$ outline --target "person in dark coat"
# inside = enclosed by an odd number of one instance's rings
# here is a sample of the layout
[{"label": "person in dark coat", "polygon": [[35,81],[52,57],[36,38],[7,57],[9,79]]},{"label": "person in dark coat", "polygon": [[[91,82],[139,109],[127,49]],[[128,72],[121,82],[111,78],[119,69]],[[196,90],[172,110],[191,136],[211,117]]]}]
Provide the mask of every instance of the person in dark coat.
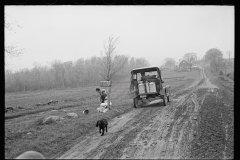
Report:
[{"label": "person in dark coat", "polygon": [[107,90],[103,89],[96,88],[96,90],[100,95],[100,103],[104,103],[105,101],[106,96],[107,97],[106,91]]}]

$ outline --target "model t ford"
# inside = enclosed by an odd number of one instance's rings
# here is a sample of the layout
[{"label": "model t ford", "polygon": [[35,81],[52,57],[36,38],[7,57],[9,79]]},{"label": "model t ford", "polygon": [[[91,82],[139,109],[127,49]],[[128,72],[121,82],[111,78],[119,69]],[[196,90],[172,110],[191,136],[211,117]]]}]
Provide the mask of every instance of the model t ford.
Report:
[{"label": "model t ford", "polygon": [[144,104],[152,104],[152,102],[158,99],[162,99],[163,100],[163,104],[165,107],[170,100],[170,95],[169,90],[170,86],[168,85],[164,87],[162,84],[164,83],[164,82],[161,77],[161,70],[157,67],[145,67],[143,68],[137,68],[132,70],[131,73],[131,77],[130,92],[133,97],[133,103],[135,108],[136,108],[143,105]]}]

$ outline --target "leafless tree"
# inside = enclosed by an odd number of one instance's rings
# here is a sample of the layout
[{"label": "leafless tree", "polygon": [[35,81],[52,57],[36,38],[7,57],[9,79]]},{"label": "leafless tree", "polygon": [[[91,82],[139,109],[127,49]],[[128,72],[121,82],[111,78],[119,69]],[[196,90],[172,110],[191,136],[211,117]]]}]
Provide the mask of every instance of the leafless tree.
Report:
[{"label": "leafless tree", "polygon": [[63,65],[61,61],[57,60],[56,59],[53,63],[52,61],[52,67],[54,71],[55,79],[55,85],[59,87],[61,86],[63,89],[64,85],[64,75],[65,73]]},{"label": "leafless tree", "polygon": [[[17,46],[13,45],[14,44],[9,45],[5,44],[5,46],[4,50],[6,58],[8,57],[10,58],[17,57],[22,54],[23,54],[24,47],[23,49],[18,49]],[[16,32],[15,31],[14,27],[15,28],[21,28],[23,27],[19,25],[18,22],[14,21],[16,22],[10,22],[8,19],[9,17],[10,16],[5,13],[4,17],[4,21],[5,37],[6,39],[6,31],[8,31],[12,33]],[[8,62],[5,62],[5,64],[8,64]]]},{"label": "leafless tree", "polygon": [[74,67],[74,75],[76,79],[76,84],[78,88],[82,82],[83,84],[83,80],[86,75],[85,72],[86,66],[85,68],[84,59],[82,58],[80,59],[79,59],[75,62]]},{"label": "leafless tree", "polygon": [[192,63],[197,60],[197,56],[196,53],[187,53],[183,56],[183,60],[184,59],[190,63]]},{"label": "leafless tree", "polygon": [[38,88],[39,91],[41,88],[40,82],[41,70],[40,72],[41,68],[41,63],[37,62],[34,62],[33,65],[34,67],[32,71],[34,73]]},{"label": "leafless tree", "polygon": [[[116,75],[119,72],[124,68],[124,66],[128,61],[129,57],[122,55],[117,54],[118,52],[116,49],[119,43],[119,37],[115,38],[113,36],[109,36],[108,42],[107,46],[104,42],[104,51],[101,51],[100,65],[102,70],[101,69],[100,74],[104,80],[109,81],[111,81]],[[108,97],[108,106],[110,106],[111,96],[110,98],[111,87],[111,85],[108,89],[107,95]]]},{"label": "leafless tree", "polygon": [[116,49],[119,43],[119,37],[115,38],[112,36],[110,36],[108,40],[108,45],[104,44],[104,51],[101,51],[101,57],[100,62],[101,70],[100,74],[104,80],[108,81],[112,80],[112,79],[117,73],[121,71],[121,70],[128,61],[128,56],[121,55],[117,54],[118,52]]},{"label": "leafless tree", "polygon": [[176,63],[174,58],[166,58],[165,61],[165,66],[168,66],[171,70],[174,65],[175,67],[175,63]]},{"label": "leafless tree", "polygon": [[[19,71],[14,72],[6,68],[5,75],[5,92],[19,92],[32,90],[36,90],[51,89],[63,87],[76,87],[88,85],[94,85],[98,84],[103,79],[99,74],[99,65],[101,58],[96,56],[88,59],[81,58],[73,62],[70,61],[66,62],[62,62],[57,60],[50,62],[46,65],[36,62],[33,63],[34,68],[30,69],[23,69]],[[112,79],[113,81],[122,77],[129,76],[130,71],[134,68],[144,67],[150,64],[143,58],[137,58],[131,57],[124,66],[122,70],[117,73]],[[128,56],[120,55],[115,59],[117,64],[119,59],[124,58]]]}]

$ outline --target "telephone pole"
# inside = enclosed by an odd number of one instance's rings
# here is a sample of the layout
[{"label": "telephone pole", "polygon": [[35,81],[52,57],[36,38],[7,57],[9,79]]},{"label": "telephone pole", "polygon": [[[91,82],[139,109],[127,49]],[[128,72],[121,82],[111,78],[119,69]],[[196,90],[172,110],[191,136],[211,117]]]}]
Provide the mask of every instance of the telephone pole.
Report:
[{"label": "telephone pole", "polygon": [[229,63],[231,70],[232,71],[233,71],[230,60],[231,51],[229,50],[228,49],[227,54],[229,57]]}]

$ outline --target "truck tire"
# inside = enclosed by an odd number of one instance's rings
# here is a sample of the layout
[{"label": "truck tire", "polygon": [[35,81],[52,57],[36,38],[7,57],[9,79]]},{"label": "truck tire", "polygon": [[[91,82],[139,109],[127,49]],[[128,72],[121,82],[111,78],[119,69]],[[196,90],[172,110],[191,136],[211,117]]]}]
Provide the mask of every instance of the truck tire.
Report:
[{"label": "truck tire", "polygon": [[170,102],[170,93],[167,97],[167,101]]},{"label": "truck tire", "polygon": [[133,104],[134,108],[137,108],[138,106],[138,98],[133,98]]},{"label": "truck tire", "polygon": [[163,105],[166,106],[167,106],[167,96],[163,96]]}]

